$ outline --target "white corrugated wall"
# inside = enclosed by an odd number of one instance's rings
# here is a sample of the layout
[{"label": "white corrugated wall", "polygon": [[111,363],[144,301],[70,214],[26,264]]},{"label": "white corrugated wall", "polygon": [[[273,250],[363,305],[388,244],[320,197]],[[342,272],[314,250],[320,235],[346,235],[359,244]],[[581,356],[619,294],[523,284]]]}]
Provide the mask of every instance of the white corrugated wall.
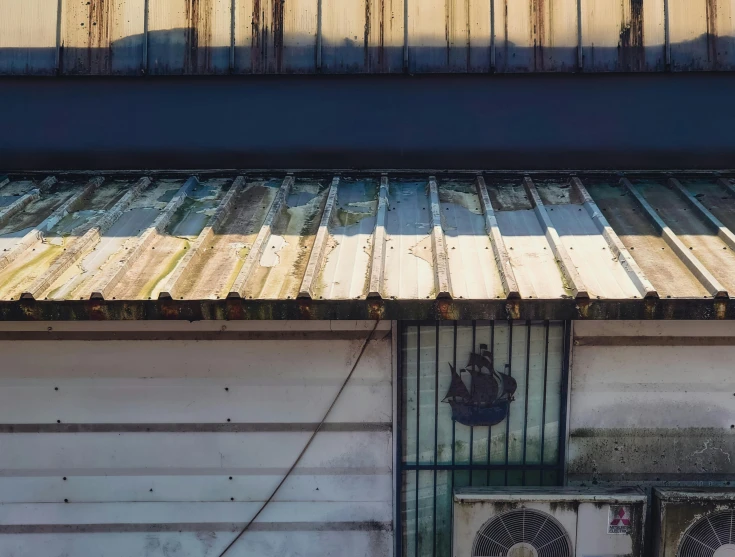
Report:
[{"label": "white corrugated wall", "polygon": [[[13,340],[17,325],[0,326],[0,555],[19,557],[98,556],[110,557],[217,556],[270,494],[296,458],[346,378],[374,322],[295,323],[134,323],[116,324],[33,324],[32,340]],[[326,424],[286,483],[252,528],[227,554],[232,556],[333,555],[370,556],[392,554],[393,487],[391,323],[381,324]]]}]

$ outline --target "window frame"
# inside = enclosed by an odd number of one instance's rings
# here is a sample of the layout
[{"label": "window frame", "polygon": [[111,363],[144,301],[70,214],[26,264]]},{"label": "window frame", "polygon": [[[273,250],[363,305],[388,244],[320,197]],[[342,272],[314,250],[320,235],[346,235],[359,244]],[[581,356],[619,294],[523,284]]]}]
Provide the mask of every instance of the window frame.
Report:
[{"label": "window frame", "polygon": [[[541,464],[507,464],[473,463],[470,452],[470,464],[437,464],[407,464],[403,462],[404,410],[403,404],[404,373],[403,364],[404,334],[407,328],[413,326],[425,327],[429,326],[452,325],[455,331],[454,346],[456,351],[457,327],[463,325],[473,325],[473,334],[479,320],[426,321],[418,320],[397,321],[394,330],[395,399],[394,410],[394,537],[394,557],[415,557],[403,554],[403,482],[404,472],[415,471],[417,475],[421,471],[442,471],[452,472],[452,479],[456,471],[469,471],[471,478],[474,471],[506,471],[506,485],[508,480],[507,471],[520,470],[556,471],[557,485],[561,486],[566,484],[566,462],[568,441],[569,403],[572,329],[572,320],[553,320],[563,326],[562,345],[562,358],[559,407],[558,456],[555,464],[543,464],[543,451]],[[526,325],[529,332],[530,325],[542,323],[546,328],[546,349],[548,353],[548,329],[551,320],[484,320],[479,323],[505,324],[512,330],[513,325]],[[434,506],[436,507],[437,487],[435,476],[434,487]],[[525,419],[527,420],[527,401],[526,397]],[[544,384],[544,393],[546,393],[548,380]],[[512,347],[512,333],[508,344]],[[434,539],[436,539],[436,525],[434,525]],[[453,543],[453,536],[450,532],[450,539]],[[449,526],[453,531],[453,523]],[[524,439],[524,454],[526,444]]]}]

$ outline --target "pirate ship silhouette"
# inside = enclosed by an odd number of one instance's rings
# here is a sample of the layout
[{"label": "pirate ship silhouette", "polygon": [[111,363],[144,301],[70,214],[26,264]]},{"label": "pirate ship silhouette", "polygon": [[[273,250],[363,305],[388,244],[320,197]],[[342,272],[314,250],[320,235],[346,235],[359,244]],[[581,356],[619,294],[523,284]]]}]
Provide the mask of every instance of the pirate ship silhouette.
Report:
[{"label": "pirate ship silhouette", "polygon": [[[517,382],[509,374],[497,372],[494,368],[492,352],[487,350],[487,345],[480,344],[480,353],[470,352],[469,362],[465,368],[460,369],[458,374],[453,365],[449,364],[451,372],[451,383],[448,391],[443,400],[451,405],[453,420],[467,426],[491,426],[500,423],[507,417],[510,404],[514,399],[513,395],[517,388]],[[471,386],[469,391],[461,377],[461,373],[469,373],[471,378]]]}]

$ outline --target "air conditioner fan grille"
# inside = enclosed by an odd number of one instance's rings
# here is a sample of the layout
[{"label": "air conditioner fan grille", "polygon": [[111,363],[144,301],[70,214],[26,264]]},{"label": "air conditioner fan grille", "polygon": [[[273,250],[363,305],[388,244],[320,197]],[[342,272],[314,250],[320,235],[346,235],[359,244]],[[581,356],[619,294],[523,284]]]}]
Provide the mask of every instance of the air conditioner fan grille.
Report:
[{"label": "air conditioner fan grille", "polygon": [[504,557],[508,555],[511,548],[521,543],[534,548],[538,557],[572,557],[571,543],[565,530],[553,516],[533,509],[522,508],[499,514],[486,523],[476,536],[472,553],[473,557]]},{"label": "air conditioner fan grille", "polygon": [[708,514],[697,521],[685,532],[679,546],[678,557],[714,557],[717,550],[723,546],[735,546],[735,510],[731,509]]}]

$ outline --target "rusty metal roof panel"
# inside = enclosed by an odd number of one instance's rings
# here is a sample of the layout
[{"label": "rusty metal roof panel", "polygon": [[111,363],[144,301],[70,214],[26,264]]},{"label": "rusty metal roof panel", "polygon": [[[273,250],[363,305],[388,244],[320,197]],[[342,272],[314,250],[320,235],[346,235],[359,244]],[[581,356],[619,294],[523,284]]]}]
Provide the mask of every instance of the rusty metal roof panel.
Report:
[{"label": "rusty metal roof panel", "polygon": [[370,172],[340,175],[322,174],[242,175],[228,173],[147,177],[79,174],[51,176],[11,176],[0,181],[0,301],[36,300],[45,303],[75,300],[120,301],[166,300],[193,301],[241,298],[250,301],[318,300],[336,302],[380,300],[410,303],[429,300],[498,301],[508,299],[555,301],[577,298],[577,305],[599,300],[630,301],[648,299],[727,300],[735,289],[735,192],[731,179],[718,176],[558,176],[409,174]]}]

